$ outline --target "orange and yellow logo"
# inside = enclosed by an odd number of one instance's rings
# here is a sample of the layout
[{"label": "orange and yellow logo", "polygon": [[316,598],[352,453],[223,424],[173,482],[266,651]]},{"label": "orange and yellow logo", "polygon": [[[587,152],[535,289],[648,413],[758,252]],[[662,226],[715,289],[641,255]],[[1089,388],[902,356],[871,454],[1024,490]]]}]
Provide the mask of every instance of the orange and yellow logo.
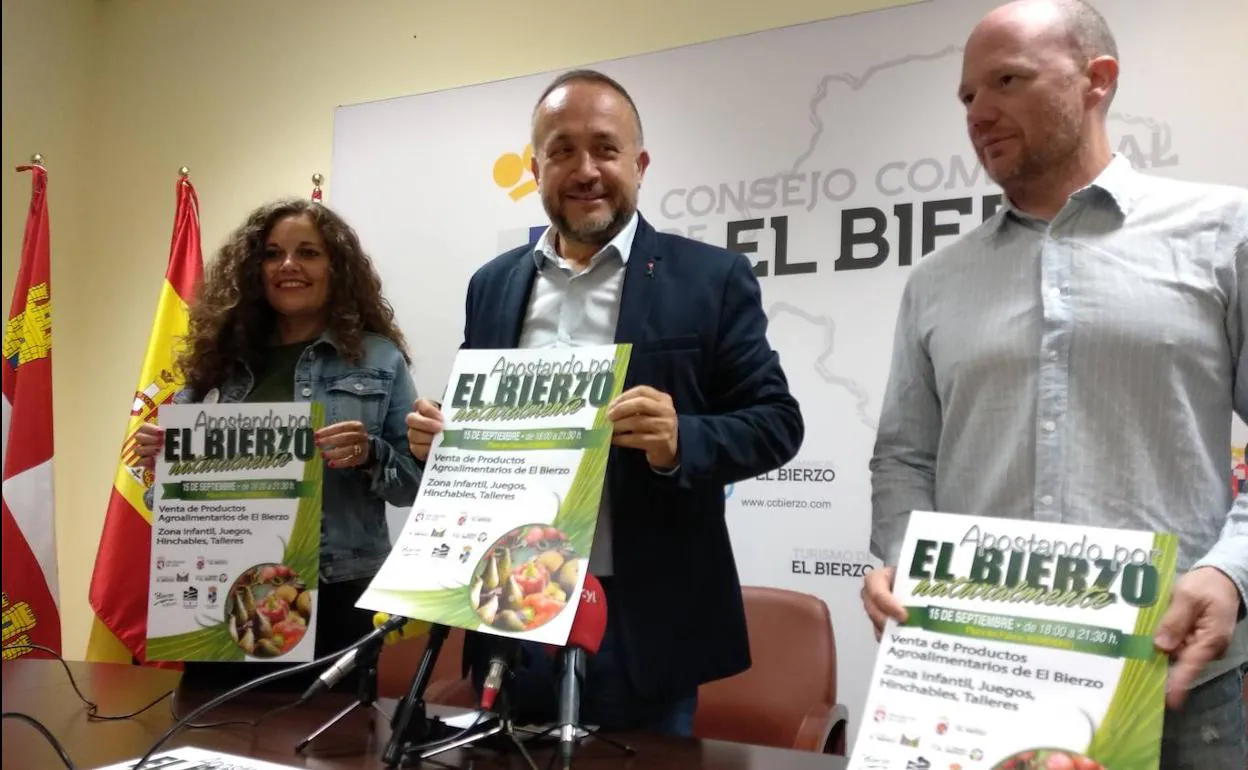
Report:
[{"label": "orange and yellow logo", "polygon": [[493,170],[493,177],[495,182],[500,188],[507,189],[509,195],[515,202],[538,190],[538,185],[531,172],[531,163],[533,155],[533,147],[527,144],[522,153],[507,152],[499,156],[494,163]]}]

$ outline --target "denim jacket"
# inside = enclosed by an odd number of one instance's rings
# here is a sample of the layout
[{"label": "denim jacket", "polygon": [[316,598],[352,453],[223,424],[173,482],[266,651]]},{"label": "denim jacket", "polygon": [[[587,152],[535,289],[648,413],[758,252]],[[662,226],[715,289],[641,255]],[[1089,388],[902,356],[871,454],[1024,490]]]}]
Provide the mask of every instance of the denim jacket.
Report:
[{"label": "denim jacket", "polygon": [[[415,386],[400,351],[388,338],[369,333],[363,337],[363,356],[359,365],[352,365],[339,356],[335,344],[326,334],[309,344],[296,365],[294,392],[295,401],[318,401],[325,406],[325,426],[354,419],[364,424],[370,436],[370,464],[365,468],[332,469],[327,466],[324,471],[320,580],[329,583],[373,577],[391,549],[385,503],[405,508],[414,502],[422,472],[407,444],[405,420],[416,397]],[[254,376],[244,363],[239,373],[219,389],[219,403],[240,403],[254,387]],[[185,389],[176,394],[172,403],[200,403],[204,397]],[[150,487],[144,495],[149,509],[154,505]]]}]

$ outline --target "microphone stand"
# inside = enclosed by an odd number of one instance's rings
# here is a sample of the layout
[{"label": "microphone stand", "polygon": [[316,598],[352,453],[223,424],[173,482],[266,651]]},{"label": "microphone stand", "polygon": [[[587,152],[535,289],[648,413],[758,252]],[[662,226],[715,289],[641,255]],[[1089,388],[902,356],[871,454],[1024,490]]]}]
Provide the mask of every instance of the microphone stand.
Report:
[{"label": "microphone stand", "polygon": [[560,721],[532,737],[534,741],[558,731],[560,733],[558,750],[553,753],[548,768],[554,768],[557,761],[562,761],[562,770],[571,770],[573,752],[578,748],[583,737],[578,737],[577,732],[584,732],[586,737],[592,737],[607,744],[626,756],[634,756],[636,752],[631,746],[616,741],[601,734],[599,728],[584,727],[579,724],[579,713],[580,693],[583,682],[585,661],[584,651],[569,647],[565,652],[563,670],[560,683]]},{"label": "microphone stand", "polygon": [[[421,762],[446,752],[480,743],[497,735],[502,735],[518,750],[530,770],[540,770],[520,739],[517,738],[517,729],[512,719],[507,684],[511,677],[510,666],[508,672],[499,688],[495,702],[496,718],[482,723],[483,714],[478,718],[478,722],[460,734],[440,742],[414,749],[410,752]],[[504,748],[494,747],[499,751],[506,753]],[[521,732],[530,732],[521,728]]]},{"label": "microphone stand", "polygon": [[378,690],[378,676],[379,660],[384,638],[379,636],[361,646],[356,652],[357,666],[361,669],[357,684],[357,699],[296,744],[295,752],[300,753],[314,740],[348,715],[361,708],[371,708],[389,718],[377,702]]},{"label": "microphone stand", "polygon": [[445,724],[436,718],[429,719],[426,712],[425,693],[442,646],[449,633],[449,626],[434,623],[429,630],[427,644],[407,694],[397,705],[391,721],[391,734],[382,755],[384,767],[395,768],[401,764],[413,745],[419,745],[442,737],[447,731]]},{"label": "microphone stand", "polygon": [[[625,756],[631,757],[636,755],[636,750],[629,745],[617,741],[604,735],[600,732],[601,728],[583,726],[578,724],[573,724],[573,740],[577,748],[585,738],[591,737],[612,747]],[[552,754],[548,769],[555,767],[556,762],[562,758],[564,762],[563,770],[571,769],[571,757],[561,757],[561,751],[557,750]],[[538,733],[533,734],[531,740],[537,741],[560,730],[564,726],[556,724]],[[586,734],[581,737],[576,737],[577,730]]]}]

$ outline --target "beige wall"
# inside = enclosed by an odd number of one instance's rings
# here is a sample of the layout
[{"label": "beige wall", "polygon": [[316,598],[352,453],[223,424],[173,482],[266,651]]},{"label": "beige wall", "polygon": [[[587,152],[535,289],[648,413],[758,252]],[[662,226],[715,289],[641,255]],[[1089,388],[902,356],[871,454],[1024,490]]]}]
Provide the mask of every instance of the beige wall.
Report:
[{"label": "beige wall", "polygon": [[[70,657],[83,656],[91,618],[86,593],[126,418],[168,253],[177,168],[188,165],[200,197],[204,249],[209,255],[250,208],[273,196],[310,193],[310,174],[330,170],[333,114],[335,106],[495,80],[899,4],[898,0],[639,0],[624,4],[593,5],[556,0],[366,0],[213,0],[3,0],[4,304],[8,310],[28,195],[27,181],[9,170],[36,150],[46,155],[50,173],[54,259],[55,392],[57,429],[57,516],[65,648]],[[332,206],[332,177],[324,189]]]}]

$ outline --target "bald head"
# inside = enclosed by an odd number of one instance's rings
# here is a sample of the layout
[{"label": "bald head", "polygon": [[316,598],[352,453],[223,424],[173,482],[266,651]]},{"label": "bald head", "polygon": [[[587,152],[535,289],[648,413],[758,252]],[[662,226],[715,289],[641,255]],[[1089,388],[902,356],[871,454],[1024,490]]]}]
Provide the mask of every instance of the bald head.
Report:
[{"label": "bald head", "polygon": [[968,132],[979,159],[992,179],[1002,186],[1015,203],[1030,198],[1061,199],[1069,186],[1101,170],[1111,154],[1106,123],[1118,76],[1116,46],[1102,16],[1080,0],[1018,0],[994,9],[974,28],[965,47],[959,97],[966,110]]},{"label": "bald head", "polygon": [[[968,47],[980,36],[996,36],[1007,32],[1031,40],[1034,44],[1059,46],[1069,53],[1078,68],[1083,69],[1096,58],[1107,57],[1117,60],[1119,56],[1117,44],[1106,20],[1095,8],[1082,0],[1015,0],[997,8],[985,16],[975,28],[968,43]],[[1117,87],[1116,81],[1102,107],[1107,108]]]}]

